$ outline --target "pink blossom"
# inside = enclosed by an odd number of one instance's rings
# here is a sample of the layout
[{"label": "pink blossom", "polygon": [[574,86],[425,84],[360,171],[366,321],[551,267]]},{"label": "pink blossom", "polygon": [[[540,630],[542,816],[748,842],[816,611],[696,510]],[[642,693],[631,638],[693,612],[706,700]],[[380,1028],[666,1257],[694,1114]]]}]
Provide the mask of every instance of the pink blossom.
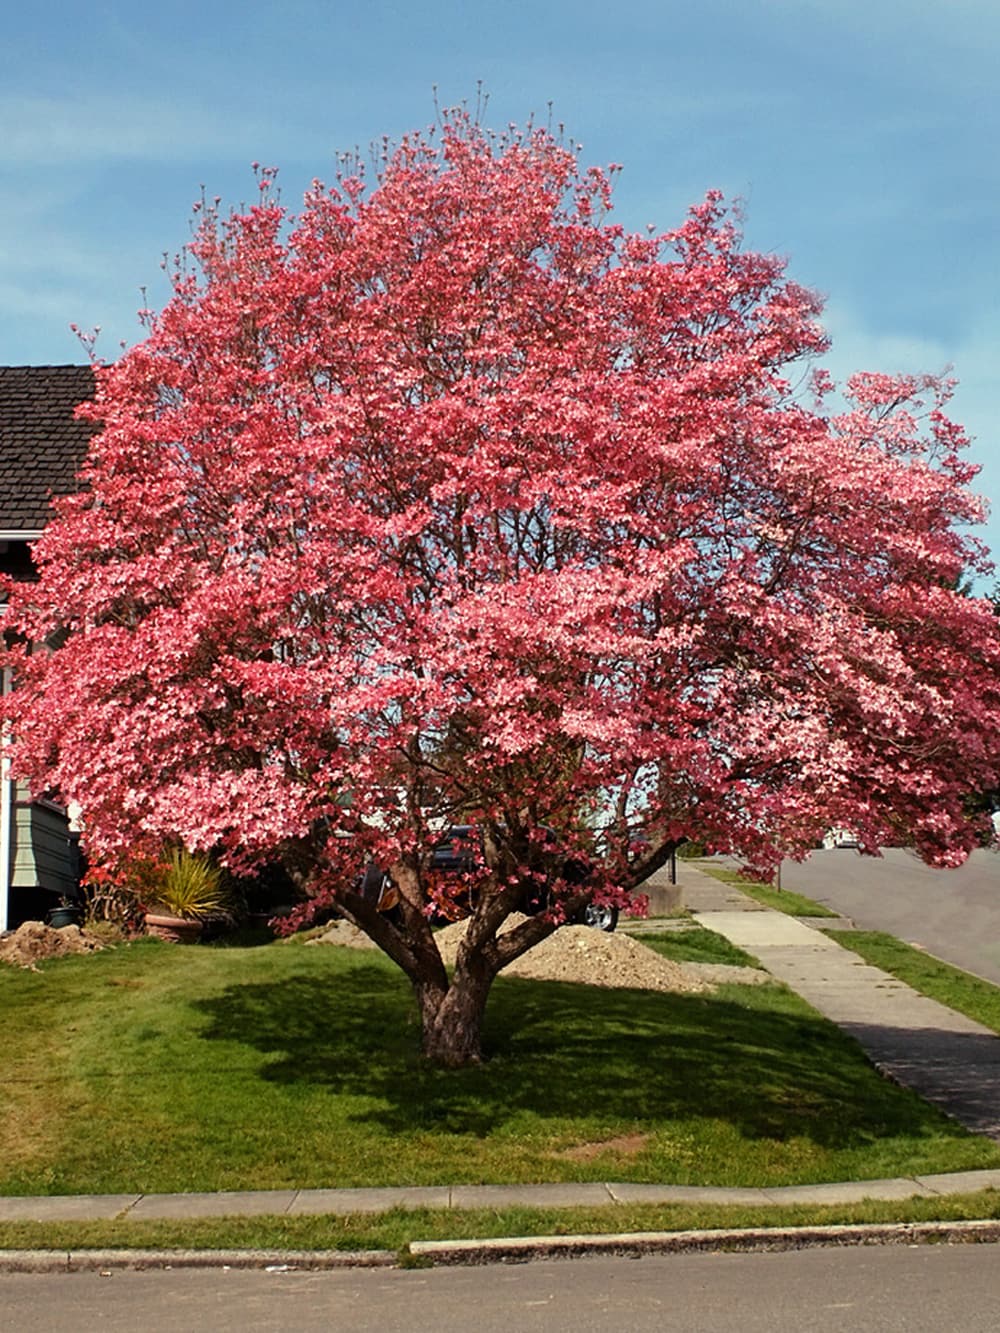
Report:
[{"label": "pink blossom", "polygon": [[[41,581],[13,591],[9,616],[29,642],[59,639],[52,653],[7,652],[20,686],[6,701],[17,771],[83,806],[91,854],[111,858],[170,837],[217,850],[237,866],[284,857],[358,922],[442,1005],[450,983],[435,967],[427,913],[448,891],[425,881],[425,850],[459,811],[486,831],[471,949],[493,971],[586,897],[621,904],[685,836],[768,865],[781,853],[804,854],[832,824],[858,830],[866,849],[907,838],[928,861],[952,865],[979,837],[965,810],[966,793],[998,785],[1000,635],[989,605],[953,590],[983,559],[963,527],[980,516],[962,431],[944,415],[950,384],[927,377],[856,375],[847,409],[832,421],[821,410],[833,380],[817,370],[809,409],[791,387],[826,346],[818,297],[786,279],[778,259],[742,249],[738,225],[714,191],[670,233],[631,237],[607,219],[609,172],[581,170],[570,150],[535,128],[491,139],[462,113],[451,113],[436,140],[405,138],[368,192],[349,171],[332,190],[315,183],[295,218],[265,189],[256,205],[226,218],[204,206],[169,305],[150,318],[147,339],[97,374],[97,399],[81,411],[101,424],[81,480],[35,549]],[[366,859],[392,867],[402,896],[402,925],[384,923],[350,892]],[[516,898],[510,884],[543,876],[553,911],[501,942],[495,931]],[[587,867],[583,886],[553,872],[534,835],[555,829],[564,853]]]}]

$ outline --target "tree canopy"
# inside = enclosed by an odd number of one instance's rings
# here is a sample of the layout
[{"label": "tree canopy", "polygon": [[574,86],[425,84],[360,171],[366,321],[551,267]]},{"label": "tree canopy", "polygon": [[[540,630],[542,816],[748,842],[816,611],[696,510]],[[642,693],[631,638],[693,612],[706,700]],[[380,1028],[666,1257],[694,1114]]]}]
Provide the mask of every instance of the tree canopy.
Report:
[{"label": "tree canopy", "polygon": [[[820,299],[787,278],[782,260],[743,249],[737,219],[713,192],[672,232],[630,235],[610,219],[613,172],[581,167],[572,148],[535,126],[495,136],[457,111],[384,153],[370,186],[360,166],[312,188],[293,217],[263,171],[256,203],[227,215],[204,205],[165,309],[147,314],[146,339],[97,372],[97,398],[82,413],[100,423],[81,480],[35,548],[40,581],[11,593],[11,618],[27,641],[53,643],[51,653],[11,652],[19,687],[7,701],[19,771],[83,806],[91,855],[109,860],[168,839],[215,851],[238,869],[279,859],[313,892],[326,892],[410,975],[423,1010],[425,1050],[455,1063],[477,1055],[481,1007],[495,972],[590,900],[621,902],[687,838],[762,864],[808,851],[830,825],[852,828],[869,851],[901,839],[941,866],[959,862],[978,838],[962,798],[999,781],[1000,638],[990,602],[953,591],[963,571],[986,566],[966,527],[982,517],[962,430],[946,417],[947,380],[858,373],[840,393],[824,370]],[[442,967],[428,922],[432,897],[450,892],[427,874],[427,848],[459,821],[481,829],[474,913],[454,978]],[[390,920],[355,890],[366,861],[390,868],[402,901]],[[497,930],[531,885],[546,894],[547,910],[499,937]]]}]

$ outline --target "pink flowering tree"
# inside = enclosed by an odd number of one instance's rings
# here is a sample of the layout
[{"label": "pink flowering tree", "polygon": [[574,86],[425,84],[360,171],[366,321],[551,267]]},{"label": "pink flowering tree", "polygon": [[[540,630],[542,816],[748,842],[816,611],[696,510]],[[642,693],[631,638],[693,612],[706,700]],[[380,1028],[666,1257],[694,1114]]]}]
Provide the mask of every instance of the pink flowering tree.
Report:
[{"label": "pink flowering tree", "polygon": [[[428,1056],[455,1066],[479,1057],[482,1012],[497,971],[592,903],[622,905],[686,838],[737,853],[766,871],[780,854],[804,855],[831,824],[851,827],[869,851],[901,839],[937,865],[960,862],[980,832],[965,816],[965,794],[996,785],[1000,744],[1000,637],[991,605],[952,590],[984,557],[963,531],[981,517],[962,431],[943,414],[949,386],[935,379],[858,374],[840,397],[817,363],[826,347],[817,297],[786,279],[779,259],[744,251],[731,215],[713,193],[674,232],[633,236],[609,221],[611,172],[580,168],[573,152],[539,128],[492,136],[459,112],[387,152],[371,186],[345,168],[333,190],[316,185],[291,217],[263,172],[257,204],[225,217],[204,208],[165,309],[147,315],[147,338],[97,374],[97,400],[83,414],[101,423],[82,480],[36,547],[40,581],[13,593],[11,615],[26,641],[53,643],[50,653],[9,653],[20,686],[7,700],[18,770],[84,807],[90,855],[105,862],[173,839],[218,853],[238,870],[275,860],[369,934],[413,983]],[[427,850],[455,823],[476,825],[475,865],[456,886],[429,875]],[[442,965],[430,918],[458,890],[474,907],[453,976]],[[387,868],[401,898],[389,916],[358,889],[365,864]],[[504,933],[504,921],[530,898],[545,908]]]}]

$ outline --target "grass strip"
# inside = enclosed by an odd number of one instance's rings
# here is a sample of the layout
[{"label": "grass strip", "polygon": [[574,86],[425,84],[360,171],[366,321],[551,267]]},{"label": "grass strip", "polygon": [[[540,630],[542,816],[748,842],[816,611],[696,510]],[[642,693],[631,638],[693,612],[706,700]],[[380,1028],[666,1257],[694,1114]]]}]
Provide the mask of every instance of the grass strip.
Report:
[{"label": "grass strip", "polygon": [[1000,1033],[1000,987],[941,960],[886,933],[871,931],[837,931],[828,933],[839,944],[857,953],[868,963],[889,973],[921,993]]},{"label": "grass strip", "polygon": [[688,929],[666,931],[658,934],[644,933],[640,936],[641,943],[673,961],[721,964],[732,966],[756,967],[760,964],[749,954],[714,931],[692,924]]},{"label": "grass strip", "polygon": [[599,1208],[520,1208],[459,1210],[395,1209],[384,1213],[341,1216],[268,1216],[158,1221],[103,1221],[63,1223],[0,1223],[0,1249],[76,1250],[85,1248],[367,1250],[401,1251],[413,1240],[483,1239],[492,1237],[728,1229],[1000,1219],[1000,1191],[986,1190],[961,1196],[861,1202],[848,1205],[609,1205]]},{"label": "grass strip", "polygon": [[731,885],[765,906],[792,916],[803,917],[836,918],[839,914],[799,893],[744,878],[739,872],[728,867],[715,865],[707,861],[698,863],[698,869],[723,883]]}]

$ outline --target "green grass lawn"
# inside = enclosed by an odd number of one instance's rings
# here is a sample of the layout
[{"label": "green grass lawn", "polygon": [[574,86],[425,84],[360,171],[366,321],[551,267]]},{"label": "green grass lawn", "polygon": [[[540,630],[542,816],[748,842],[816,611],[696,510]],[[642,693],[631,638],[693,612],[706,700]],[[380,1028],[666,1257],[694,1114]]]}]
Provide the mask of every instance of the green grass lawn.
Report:
[{"label": "green grass lawn", "polygon": [[251,948],[180,947],[145,941],[96,956],[52,961],[37,973],[0,969],[0,1010],[5,1052],[0,1074],[0,1194],[196,1190],[606,1179],[757,1186],[999,1166],[1000,1145],[970,1135],[912,1095],[878,1076],[852,1041],[781,987],[723,987],[713,996],[671,995],[502,978],[495,986],[486,1022],[487,1063],[455,1073],[430,1068],[417,1056],[418,1020],[406,981],[380,954],[293,943]]}]

